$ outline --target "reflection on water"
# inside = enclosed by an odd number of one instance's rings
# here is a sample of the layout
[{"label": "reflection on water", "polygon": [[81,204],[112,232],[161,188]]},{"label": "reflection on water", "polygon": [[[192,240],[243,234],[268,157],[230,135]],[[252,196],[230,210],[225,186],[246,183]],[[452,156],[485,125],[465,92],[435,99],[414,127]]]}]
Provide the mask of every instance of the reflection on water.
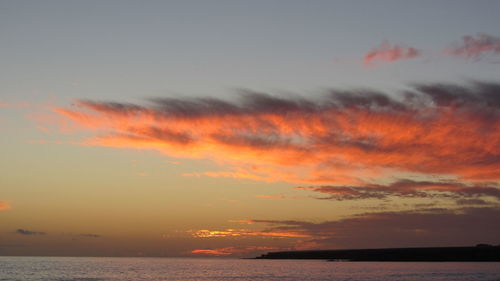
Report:
[{"label": "reflection on water", "polygon": [[313,280],[354,281],[358,280],[383,281],[426,281],[430,280],[451,281],[470,281],[475,280],[500,281],[500,263],[454,263],[450,262],[436,263],[359,262],[329,262],[316,260],[254,260],[220,259],[166,258],[95,258],[41,257],[0,257],[0,280],[5,281],[128,281],[184,280],[186,281],[203,280]]}]

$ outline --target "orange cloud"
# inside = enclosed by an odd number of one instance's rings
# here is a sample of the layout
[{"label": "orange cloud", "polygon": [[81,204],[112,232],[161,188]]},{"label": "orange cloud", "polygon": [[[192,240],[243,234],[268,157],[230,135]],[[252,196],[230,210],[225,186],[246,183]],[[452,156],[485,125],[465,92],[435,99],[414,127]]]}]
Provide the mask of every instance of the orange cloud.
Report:
[{"label": "orange cloud", "polygon": [[377,47],[365,54],[363,61],[366,66],[374,66],[378,63],[390,63],[402,60],[412,59],[421,56],[421,52],[415,48],[409,47],[404,47],[397,45],[393,45],[386,41],[384,41]]},{"label": "orange cloud", "polygon": [[267,237],[282,238],[288,238],[309,237],[309,235],[304,234],[295,232],[281,231],[268,232],[266,231],[255,231],[244,229],[226,229],[224,230],[189,230],[188,233],[191,233],[193,237],[202,238],[210,238],[233,237],[239,237],[241,238],[255,236]]},{"label": "orange cloud", "polygon": [[191,253],[198,254],[210,255],[217,256],[221,256],[230,255],[233,253],[229,251],[228,252],[228,248],[220,248],[218,249],[202,249],[192,250]]},{"label": "orange cloud", "polygon": [[200,249],[192,250],[191,253],[195,254],[199,254],[217,256],[226,256],[251,252],[260,251],[270,251],[279,249],[275,247],[257,246],[250,246],[248,247],[228,247],[212,249]]},{"label": "orange cloud", "polygon": [[360,186],[382,182],[410,173],[448,178],[453,178],[457,181],[497,181],[500,177],[499,153],[500,149],[499,84],[476,82],[466,86],[437,84],[421,85],[396,97],[375,91],[332,91],[322,99],[285,98],[250,92],[243,94],[239,103],[209,98],[187,99],[155,99],[148,105],[79,101],[73,109],[53,108],[55,112],[64,120],[63,124],[70,122],[72,127],[91,132],[93,136],[77,144],[140,149],[154,149],[170,157],[211,159],[228,170],[185,173],[184,176],[202,176],[236,178],[271,182],[282,181],[302,184],[323,185]]},{"label": "orange cloud", "polygon": [[445,49],[444,53],[450,55],[467,58],[468,59],[479,60],[487,56],[500,55],[500,37],[494,37],[494,36],[482,33],[480,33],[474,36],[464,36],[461,42],[452,47]]},{"label": "orange cloud", "polygon": [[403,212],[382,212],[359,214],[355,216],[338,220],[320,222],[265,220],[254,220],[255,223],[261,223],[272,226],[268,231],[294,231],[310,235],[310,239],[297,240],[295,248],[310,248],[323,249],[405,247],[445,246],[460,245],[475,245],[479,241],[493,244],[497,243],[500,232],[500,224],[491,223],[500,219],[500,208],[463,208],[455,211],[436,208]]},{"label": "orange cloud", "polygon": [[10,204],[6,201],[0,201],[0,211],[5,210],[7,210],[11,208]]}]

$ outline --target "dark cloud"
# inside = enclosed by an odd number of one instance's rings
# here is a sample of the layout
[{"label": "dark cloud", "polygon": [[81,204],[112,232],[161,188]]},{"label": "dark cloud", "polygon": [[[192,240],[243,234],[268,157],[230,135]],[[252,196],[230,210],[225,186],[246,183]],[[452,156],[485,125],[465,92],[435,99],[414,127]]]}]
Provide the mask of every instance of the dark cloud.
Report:
[{"label": "dark cloud", "polygon": [[478,199],[458,199],[460,200],[456,200],[456,204],[461,205],[488,205],[488,202],[484,201],[486,200]]},{"label": "dark cloud", "polygon": [[[420,93],[420,98],[428,98],[434,105],[446,107],[454,106],[458,106],[475,110],[479,108],[492,110],[500,108],[500,84],[496,83],[474,81],[467,86],[441,83],[429,84],[417,84],[413,87]],[[419,94],[410,94],[409,97],[414,97],[419,96]]]},{"label": "dark cloud", "polygon": [[90,100],[81,100],[78,102],[84,104],[88,107],[92,109],[105,112],[109,112],[115,114],[127,115],[131,114],[135,114],[139,112],[148,112],[147,108],[137,105],[128,103],[110,102],[98,102]]},{"label": "dark cloud", "polygon": [[[166,117],[186,118],[187,119],[228,116],[236,116],[260,114],[272,113],[285,114],[311,112],[315,112],[322,109],[316,102],[297,97],[293,98],[285,98],[247,90],[239,90],[239,102],[234,102],[226,101],[215,98],[153,98],[149,100],[153,104],[151,108]],[[121,106],[114,106],[113,110],[117,109]]]},{"label": "dark cloud", "polygon": [[[401,111],[408,111],[419,107],[460,105],[466,107],[473,105],[481,105],[485,107],[492,107],[498,109],[500,105],[500,84],[492,82],[484,82],[476,81],[466,85],[438,83],[428,84],[419,83],[413,85],[414,91],[404,92],[403,100],[396,99],[393,95],[369,89],[349,90],[339,90],[335,89],[329,90],[327,95],[320,99],[307,99],[296,96],[292,97],[281,97],[273,95],[245,90],[240,91],[239,101],[227,101],[215,98],[150,98],[151,105],[147,106],[115,102],[100,102],[88,100],[80,100],[75,105],[110,114],[133,115],[144,113],[149,113],[159,118],[164,117],[174,117],[190,119],[197,118],[204,118],[212,116],[233,116],[266,114],[287,115],[296,113],[301,114],[310,114],[330,111],[336,109],[340,110],[353,107],[372,110],[381,109],[391,109]],[[422,103],[428,100],[432,101],[431,105]]]},{"label": "dark cloud", "polygon": [[22,235],[44,235],[47,233],[43,232],[40,232],[32,231],[24,229],[17,229],[15,233]]},{"label": "dark cloud", "polygon": [[329,106],[336,105],[339,109],[344,108],[351,108],[353,107],[361,109],[367,109],[372,110],[383,109],[402,110],[406,110],[409,108],[403,102],[395,100],[394,98],[384,93],[372,90],[364,89],[352,91],[354,90],[343,91],[334,89],[329,91],[329,99],[330,103]]},{"label": "dark cloud", "polygon": [[376,199],[382,199],[390,196],[420,198],[437,198],[441,197],[450,198],[465,198],[487,196],[500,200],[500,190],[495,183],[491,183],[492,186],[482,185],[477,184],[472,186],[469,186],[459,182],[453,181],[440,181],[436,182],[430,181],[418,181],[402,179],[387,185],[373,184],[367,184],[363,186],[320,186],[298,187],[296,189],[308,190],[329,195],[328,197],[321,197],[317,199],[332,199],[340,201],[345,200]]},{"label": "dark cloud", "polygon": [[357,216],[341,220],[318,223],[299,221],[254,220],[253,223],[263,223],[272,226],[266,231],[289,231],[310,235],[312,239],[304,242],[316,242],[319,248],[372,248],[395,247],[428,246],[448,246],[475,245],[481,243],[500,244],[500,224],[496,223],[500,220],[500,209],[490,208],[468,208],[457,211],[453,211],[441,209],[430,209],[418,212],[382,212],[362,214]]},{"label": "dark cloud", "polygon": [[[365,109],[370,111],[389,110],[419,114],[435,106],[447,107],[454,106],[460,106],[481,113],[477,108],[498,110],[500,106],[500,83],[474,82],[467,86],[450,84],[414,84],[415,91],[404,92],[403,100],[395,98],[388,94],[372,90],[331,90],[323,99],[315,100],[308,100],[296,97],[278,97],[267,94],[245,91],[239,102],[233,102],[225,101],[214,98],[161,98],[149,99],[153,103],[150,107],[112,102],[99,102],[84,100],[80,101],[76,104],[102,113],[126,115],[151,114],[156,118],[175,117],[190,119],[205,118],[213,116],[220,117],[253,116],[257,117],[263,114],[271,114],[281,116],[291,116],[295,114],[303,115],[325,113],[334,113],[351,108]],[[161,136],[160,132],[153,130],[153,134]]]}]

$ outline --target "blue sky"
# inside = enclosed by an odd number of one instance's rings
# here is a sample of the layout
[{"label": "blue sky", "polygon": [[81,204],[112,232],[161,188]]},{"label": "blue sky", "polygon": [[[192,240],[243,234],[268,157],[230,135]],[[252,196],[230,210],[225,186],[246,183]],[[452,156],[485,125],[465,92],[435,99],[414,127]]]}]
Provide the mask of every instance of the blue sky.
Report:
[{"label": "blue sky", "polygon": [[[229,1],[2,1],[0,15],[0,34],[3,42],[1,56],[2,66],[0,95],[5,99],[15,97],[20,99],[53,96],[60,98],[135,98],[168,94],[215,96],[232,94],[235,88],[247,88],[263,91],[313,92],[328,87],[402,87],[406,83],[432,80],[443,81],[457,81],[465,78],[490,79],[495,77],[498,66],[452,60],[438,56],[442,50],[465,35],[473,35],[479,32],[495,34],[500,23],[496,12],[500,7],[498,1]],[[421,49],[432,58],[427,61],[422,60],[384,66],[375,71],[363,68],[360,60],[366,52],[384,40]]]}]

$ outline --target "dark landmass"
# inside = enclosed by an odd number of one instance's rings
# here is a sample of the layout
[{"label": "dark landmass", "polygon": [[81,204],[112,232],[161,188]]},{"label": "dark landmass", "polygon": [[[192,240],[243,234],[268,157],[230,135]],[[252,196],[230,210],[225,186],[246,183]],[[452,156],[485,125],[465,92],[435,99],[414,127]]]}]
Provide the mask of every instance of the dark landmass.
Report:
[{"label": "dark landmass", "polygon": [[500,262],[500,246],[495,246],[480,244],[474,247],[437,247],[415,248],[397,248],[375,249],[328,250],[291,251],[277,252],[270,252],[255,259],[321,259],[333,261],[382,261],[405,262],[415,261],[422,262],[443,262],[447,261],[464,262],[482,262],[491,261]]}]

